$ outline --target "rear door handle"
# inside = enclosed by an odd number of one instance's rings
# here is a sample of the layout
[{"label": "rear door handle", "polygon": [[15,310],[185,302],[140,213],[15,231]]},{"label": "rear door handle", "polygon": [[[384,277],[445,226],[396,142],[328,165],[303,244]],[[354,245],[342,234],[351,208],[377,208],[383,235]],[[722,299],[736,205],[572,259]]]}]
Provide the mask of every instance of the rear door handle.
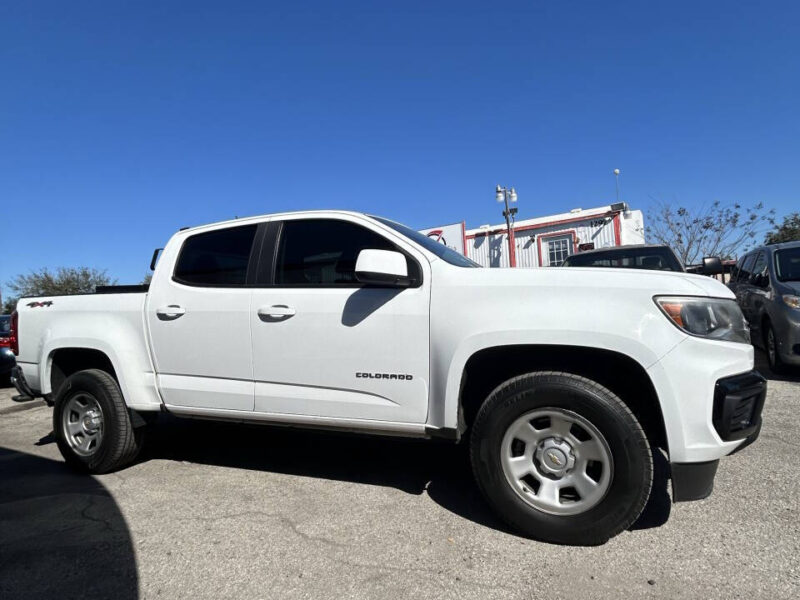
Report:
[{"label": "rear door handle", "polygon": [[271,306],[263,306],[257,309],[257,313],[259,317],[271,319],[287,319],[295,315],[296,313],[295,309],[286,305],[273,305]]},{"label": "rear door handle", "polygon": [[167,305],[169,306],[160,307],[156,309],[156,313],[159,318],[166,319],[175,319],[185,314],[186,313],[186,309],[178,305]]}]

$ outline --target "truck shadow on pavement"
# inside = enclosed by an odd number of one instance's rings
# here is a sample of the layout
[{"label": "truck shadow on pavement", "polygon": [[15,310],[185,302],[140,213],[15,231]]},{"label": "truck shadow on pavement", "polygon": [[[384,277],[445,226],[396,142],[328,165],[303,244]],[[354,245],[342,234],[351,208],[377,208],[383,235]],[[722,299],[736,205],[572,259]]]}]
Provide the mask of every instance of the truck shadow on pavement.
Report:
[{"label": "truck shadow on pavement", "polygon": [[[245,425],[208,421],[193,421],[162,415],[158,424],[151,433],[140,460],[162,459],[351,482],[390,487],[415,495],[426,493],[436,503],[455,514],[484,526],[516,535],[506,524],[496,517],[483,498],[473,479],[466,444],[462,444],[295,429],[263,425]],[[672,502],[667,491],[668,465],[662,454],[657,453],[653,489],[650,500],[643,513],[631,529],[645,529],[659,526],[667,522]]]},{"label": "truck shadow on pavement", "polygon": [[61,462],[14,451],[0,447],[0,598],[7,600],[14,598],[113,598],[121,600],[138,597],[138,581],[133,543],[126,523],[115,501],[102,484],[92,477],[72,473]]}]

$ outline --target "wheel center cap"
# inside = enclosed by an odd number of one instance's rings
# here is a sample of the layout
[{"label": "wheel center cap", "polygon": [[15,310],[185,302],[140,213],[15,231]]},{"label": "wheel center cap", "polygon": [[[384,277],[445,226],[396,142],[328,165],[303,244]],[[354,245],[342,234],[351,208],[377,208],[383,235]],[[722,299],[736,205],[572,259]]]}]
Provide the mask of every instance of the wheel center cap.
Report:
[{"label": "wheel center cap", "polygon": [[544,461],[552,470],[561,470],[566,466],[567,460],[566,455],[560,449],[552,448],[544,452]]},{"label": "wheel center cap", "polygon": [[88,432],[92,432],[99,428],[100,422],[100,416],[93,412],[89,412],[82,418],[82,423],[84,430]]},{"label": "wheel center cap", "polygon": [[541,470],[545,473],[558,477],[562,476],[575,466],[575,458],[571,446],[567,441],[560,438],[548,438],[541,442],[536,449],[535,457]]}]

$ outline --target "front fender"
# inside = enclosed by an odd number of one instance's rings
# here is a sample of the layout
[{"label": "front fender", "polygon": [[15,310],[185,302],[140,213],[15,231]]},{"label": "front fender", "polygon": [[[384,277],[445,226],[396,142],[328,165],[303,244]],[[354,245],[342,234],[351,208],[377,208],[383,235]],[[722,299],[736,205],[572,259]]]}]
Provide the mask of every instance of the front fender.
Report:
[{"label": "front fender", "polygon": [[457,428],[462,377],[468,361],[472,356],[481,351],[504,346],[554,346],[577,347],[608,351],[627,356],[646,369],[652,365],[682,341],[682,335],[668,335],[668,344],[660,344],[656,347],[646,344],[641,340],[604,332],[588,332],[584,330],[563,330],[527,331],[513,330],[479,333],[464,338],[453,353],[449,362],[445,364],[434,364],[433,368],[442,372],[433,374],[432,380],[445,382],[444,386],[432,389],[434,396],[429,417],[430,423],[436,426],[450,428]]}]

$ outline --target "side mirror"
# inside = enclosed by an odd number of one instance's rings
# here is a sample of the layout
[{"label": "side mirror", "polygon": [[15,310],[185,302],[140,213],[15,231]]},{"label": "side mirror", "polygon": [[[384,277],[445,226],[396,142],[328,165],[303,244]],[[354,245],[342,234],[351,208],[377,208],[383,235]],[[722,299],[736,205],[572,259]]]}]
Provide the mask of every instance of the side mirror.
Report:
[{"label": "side mirror", "polygon": [[370,285],[408,286],[412,283],[409,278],[406,258],[401,252],[373,249],[365,249],[360,251],[356,261],[355,272],[356,277],[359,282]]},{"label": "side mirror", "polygon": [[722,274],[724,270],[721,259],[718,257],[704,257],[703,262],[702,273],[706,275],[713,275]]}]

